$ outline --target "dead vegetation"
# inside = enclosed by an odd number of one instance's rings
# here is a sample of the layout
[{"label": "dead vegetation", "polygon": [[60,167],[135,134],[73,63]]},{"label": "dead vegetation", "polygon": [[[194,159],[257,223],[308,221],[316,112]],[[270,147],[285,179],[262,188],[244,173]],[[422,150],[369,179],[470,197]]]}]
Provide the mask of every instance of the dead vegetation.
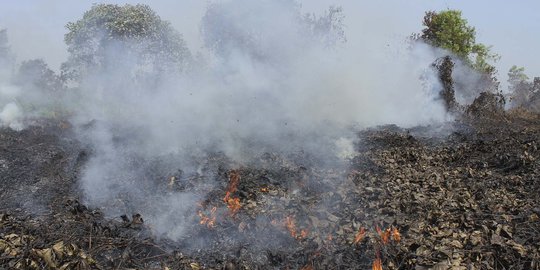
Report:
[{"label": "dead vegetation", "polygon": [[[152,227],[136,212],[119,217],[106,217],[97,209],[90,209],[80,203],[76,183],[79,167],[85,160],[85,152],[71,137],[68,130],[52,126],[33,127],[21,132],[2,130],[0,144],[2,179],[0,226],[0,266],[11,269],[368,269],[540,269],[540,206],[539,201],[540,177],[540,118],[535,114],[519,110],[456,121],[451,134],[435,136],[421,128],[405,130],[392,125],[363,131],[359,135],[358,153],[346,168],[310,166],[308,161],[270,154],[260,157],[259,166],[235,166],[225,162],[219,166],[221,186],[212,191],[204,201],[193,207],[194,220],[189,235],[176,241],[155,237]],[[177,188],[185,180],[180,176],[164,176],[162,182],[164,190]]]}]

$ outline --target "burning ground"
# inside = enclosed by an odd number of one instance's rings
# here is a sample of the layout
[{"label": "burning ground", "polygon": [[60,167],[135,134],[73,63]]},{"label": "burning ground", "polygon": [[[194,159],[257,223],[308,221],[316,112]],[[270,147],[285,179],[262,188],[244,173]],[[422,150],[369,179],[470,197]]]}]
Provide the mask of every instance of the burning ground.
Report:
[{"label": "burning ground", "polygon": [[[332,5],[320,15],[305,13],[299,1],[233,0],[210,2],[201,18],[188,18],[199,25],[201,48],[191,51],[179,31],[146,5],[95,4],[77,20],[66,24],[67,58],[56,73],[41,58],[18,63],[8,44],[6,29],[0,33],[0,265],[12,269],[375,269],[539,269],[539,217],[538,194],[540,118],[536,112],[540,81],[529,82],[523,68],[513,68],[511,86],[513,110],[505,111],[505,98],[491,62],[498,57],[485,45],[475,43],[475,32],[456,10],[425,13],[422,34],[396,37],[393,26],[401,25],[400,16],[388,16],[385,10],[362,10],[362,23],[346,23],[346,10]],[[456,22],[461,33],[432,34],[454,28]],[[466,35],[463,46],[453,46],[455,41]],[[395,19],[380,24],[380,17]]]},{"label": "burning ground", "polygon": [[[174,241],[156,234],[154,229],[136,211],[113,217],[105,217],[99,209],[86,207],[81,202],[77,179],[81,167],[87,159],[88,151],[74,138],[70,127],[62,123],[44,122],[18,132],[6,129],[1,130],[2,181],[1,200],[1,264],[6,268],[101,269],[341,269],[449,269],[538,269],[540,256],[539,159],[540,117],[519,110],[487,117],[462,119],[453,123],[453,131],[433,136],[432,128],[401,129],[395,126],[384,126],[360,132],[356,155],[345,169],[314,166],[306,156],[284,156],[268,153],[260,157],[256,165],[247,166],[233,162],[217,154],[207,158],[201,174],[156,175],[153,179],[162,194],[180,190],[206,194],[198,203],[187,206],[192,212],[186,233]],[[206,177],[216,177],[219,184],[211,186],[198,185]]]}]

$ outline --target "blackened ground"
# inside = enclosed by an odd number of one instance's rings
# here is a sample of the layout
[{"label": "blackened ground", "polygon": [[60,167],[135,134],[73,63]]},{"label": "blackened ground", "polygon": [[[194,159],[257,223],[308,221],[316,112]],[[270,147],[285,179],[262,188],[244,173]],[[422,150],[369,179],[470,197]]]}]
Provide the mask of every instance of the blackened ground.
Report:
[{"label": "blackened ground", "polygon": [[19,132],[8,129],[2,129],[0,133],[0,179],[1,183],[0,203],[2,209],[8,209],[21,208],[37,215],[44,214],[50,210],[46,206],[60,195],[69,195],[75,190],[74,184],[76,180],[79,165],[83,162],[85,152],[79,151],[77,142],[70,138],[69,131],[60,127],[67,127],[62,123],[47,123],[34,126]]},{"label": "blackened ground", "polygon": [[[253,162],[258,166],[235,165],[221,156],[206,162],[214,163],[221,184],[215,187],[201,204],[193,206],[195,220],[188,235],[176,241],[155,238],[149,225],[133,212],[123,217],[104,217],[98,209],[89,209],[81,204],[77,187],[77,176],[88,155],[72,137],[67,126],[55,123],[37,125],[20,132],[3,129],[0,134],[0,265],[5,268],[32,269],[281,269],[367,269],[380,257],[384,269],[540,269],[540,117],[522,110],[459,120],[448,128],[435,130],[431,127],[404,129],[388,126],[363,131],[359,133],[358,153],[346,167],[317,167],[303,158],[285,157],[270,153]],[[239,173],[240,181],[232,196],[240,199],[241,209],[232,216],[222,199],[233,173]],[[211,218],[213,206],[217,208],[214,228],[199,224],[196,210]],[[155,180],[168,189],[189,190],[192,186],[168,181]],[[393,233],[388,241],[382,239],[387,228],[400,232],[399,242]],[[355,238],[361,229],[365,228],[365,236],[355,244]]]}]

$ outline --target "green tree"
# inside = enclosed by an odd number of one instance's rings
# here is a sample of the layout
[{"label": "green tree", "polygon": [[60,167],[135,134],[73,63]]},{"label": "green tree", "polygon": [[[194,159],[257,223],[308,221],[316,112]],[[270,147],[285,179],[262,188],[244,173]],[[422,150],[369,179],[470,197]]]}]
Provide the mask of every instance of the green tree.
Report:
[{"label": "green tree", "polygon": [[423,20],[424,29],[420,35],[413,35],[413,39],[419,39],[430,45],[448,50],[452,53],[452,56],[441,57],[434,62],[433,66],[437,69],[443,88],[439,94],[444,101],[448,110],[451,111],[460,110],[455,97],[454,82],[452,77],[454,65],[456,59],[462,62],[481,73],[481,79],[476,82],[476,86],[478,90],[492,92],[498,89],[499,84],[495,76],[496,72],[495,68],[491,63],[497,61],[499,56],[490,52],[490,47],[480,43],[476,43],[476,33],[475,28],[469,25],[467,20],[462,17],[461,11],[457,10],[446,10],[441,12],[427,11]]},{"label": "green tree", "polygon": [[492,75],[496,72],[495,67],[489,63],[498,60],[499,56],[490,52],[490,47],[480,43],[476,43],[476,32],[474,27],[468,25],[468,21],[462,17],[462,12],[458,10],[445,10],[447,11],[436,12],[432,11],[426,12],[423,22],[424,28],[420,37],[425,42],[434,46],[449,50],[467,64],[479,71]]},{"label": "green tree", "polygon": [[521,83],[525,82],[530,78],[524,73],[525,69],[524,67],[518,67],[514,64],[510,69],[508,73],[508,82],[511,88]]},{"label": "green tree", "polygon": [[69,57],[67,62],[62,65],[62,76],[68,79],[75,79],[91,72],[102,71],[120,64],[124,65],[128,63],[135,68],[137,72],[145,72],[180,71],[185,69],[191,57],[182,37],[168,22],[163,20],[147,5],[127,5],[122,6],[110,4],[97,4],[87,11],[79,21],[67,23],[68,32],[65,36],[65,42],[68,47]]}]

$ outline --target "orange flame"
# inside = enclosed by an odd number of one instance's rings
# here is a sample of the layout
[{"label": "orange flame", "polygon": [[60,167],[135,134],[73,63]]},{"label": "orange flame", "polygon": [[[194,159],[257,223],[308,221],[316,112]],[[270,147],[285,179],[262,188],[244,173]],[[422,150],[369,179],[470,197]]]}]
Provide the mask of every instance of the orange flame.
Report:
[{"label": "orange flame", "polygon": [[306,229],[301,229],[299,233],[298,233],[296,225],[296,223],[293,217],[289,216],[285,218],[285,225],[287,229],[292,237],[298,240],[306,238],[309,234],[309,231]]},{"label": "orange flame", "polygon": [[300,236],[298,236],[302,239],[307,237],[309,233],[309,231],[305,229],[302,229],[300,233]]},{"label": "orange flame", "polygon": [[227,207],[229,210],[229,214],[232,216],[236,215],[236,214],[240,209],[241,208],[240,199],[238,198],[229,198],[227,201]]},{"label": "orange flame", "polygon": [[197,213],[201,220],[200,220],[199,224],[204,225],[205,225],[209,228],[211,228],[215,227],[216,217],[215,213],[217,209],[218,208],[214,207],[210,210],[210,215],[208,216],[203,213],[203,211],[199,210]]},{"label": "orange flame", "polygon": [[372,270],[382,270],[382,262],[380,258],[378,256],[373,263],[372,268]]},{"label": "orange flame", "polygon": [[380,230],[382,229],[378,226],[376,226],[377,233],[378,233],[380,237],[383,244],[384,245],[388,243],[390,238],[391,233],[391,229],[389,228],[388,228],[385,230]]},{"label": "orange flame", "polygon": [[239,174],[238,170],[231,170],[229,174],[229,184],[226,193],[225,197],[223,199],[225,203],[229,203],[228,202],[232,193],[236,192],[238,184],[240,180],[240,172]]},{"label": "orange flame", "polygon": [[328,234],[326,238],[327,241],[332,241],[333,240],[333,236],[330,234]]},{"label": "orange flame", "polygon": [[240,174],[238,170],[231,170],[229,173],[229,183],[227,189],[226,194],[223,199],[223,200],[227,205],[228,210],[229,208],[229,215],[231,216],[235,216],[238,211],[239,211],[241,207],[240,200],[239,198],[233,198],[232,195],[237,189],[238,184],[240,180]]},{"label": "orange flame", "polygon": [[392,231],[392,237],[395,242],[400,242],[401,238],[401,236],[397,228],[394,227]]},{"label": "orange flame", "polygon": [[294,219],[292,217],[288,216],[289,217],[286,217],[285,223],[286,227],[290,234],[293,238],[297,238],[296,225]]},{"label": "orange flame", "polygon": [[356,244],[360,243],[364,238],[366,234],[365,228],[363,227],[361,227],[356,235],[354,240],[353,243]]}]

